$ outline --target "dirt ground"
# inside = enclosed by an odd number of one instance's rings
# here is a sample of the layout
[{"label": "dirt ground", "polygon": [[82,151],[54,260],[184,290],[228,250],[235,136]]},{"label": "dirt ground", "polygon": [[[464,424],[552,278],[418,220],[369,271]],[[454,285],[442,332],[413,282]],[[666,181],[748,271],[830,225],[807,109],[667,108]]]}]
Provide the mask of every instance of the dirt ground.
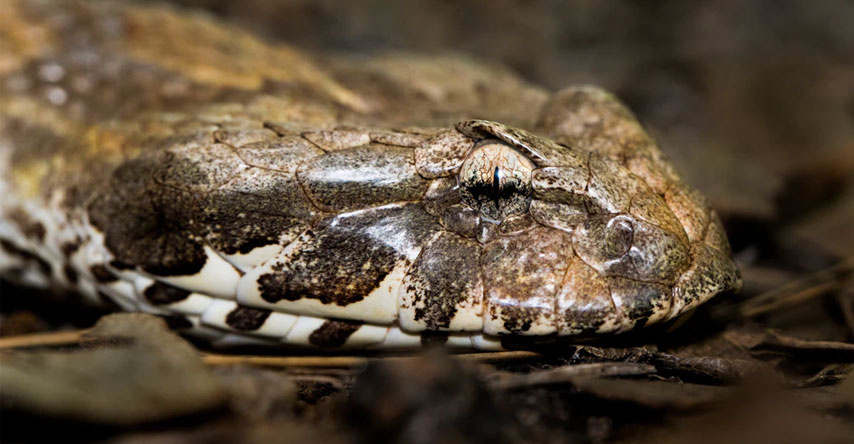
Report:
[{"label": "dirt ground", "polygon": [[595,83],[616,92],[635,111],[690,182],[702,190],[722,216],[745,282],[741,293],[721,295],[692,314],[673,323],[601,341],[517,345],[519,351],[453,356],[435,349],[416,356],[258,356],[255,349],[223,355],[172,335],[158,318],[136,315],[107,316],[83,337],[72,331],[92,326],[104,313],[61,303],[3,283],[2,292],[20,292],[29,297],[4,299],[0,312],[0,343],[27,333],[62,332],[51,347],[5,342],[0,377],[0,436],[3,442],[100,441],[123,443],[197,442],[402,443],[537,442],[850,443],[854,436],[854,76],[854,3],[842,1],[719,1],[696,3],[668,1],[414,1],[176,0],[181,7],[203,9],[273,41],[284,40],[318,54],[360,54],[387,51],[456,52],[510,66],[531,81],[556,89],[571,83]]}]

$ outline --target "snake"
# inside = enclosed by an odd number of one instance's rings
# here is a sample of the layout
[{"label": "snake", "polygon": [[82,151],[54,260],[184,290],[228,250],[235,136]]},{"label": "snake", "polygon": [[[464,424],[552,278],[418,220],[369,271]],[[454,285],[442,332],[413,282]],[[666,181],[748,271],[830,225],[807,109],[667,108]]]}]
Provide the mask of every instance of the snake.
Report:
[{"label": "snake", "polygon": [[85,302],[165,317],[174,328],[216,346],[267,345],[326,349],[406,349],[434,343],[461,349],[496,350],[513,341],[620,334],[678,318],[719,293],[737,290],[742,283],[720,218],[700,192],[685,181],[631,111],[611,93],[593,85],[574,85],[554,92],[532,84],[505,67],[458,54],[312,54],[280,42],[272,42],[209,15],[168,6],[107,2],[6,0],[0,10],[0,277],[29,287],[73,291]]}]

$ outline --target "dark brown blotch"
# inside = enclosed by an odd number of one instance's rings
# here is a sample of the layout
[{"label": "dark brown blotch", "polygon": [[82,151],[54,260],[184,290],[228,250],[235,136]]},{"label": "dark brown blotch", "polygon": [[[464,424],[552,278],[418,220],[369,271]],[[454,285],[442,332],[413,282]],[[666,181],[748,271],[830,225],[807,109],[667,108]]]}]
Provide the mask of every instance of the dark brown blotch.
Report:
[{"label": "dark brown blotch", "polygon": [[7,218],[16,225],[24,235],[25,237],[39,242],[43,242],[46,235],[46,229],[42,223],[32,218],[22,208],[15,208],[7,213]]},{"label": "dark brown blotch", "polygon": [[66,279],[69,283],[73,285],[78,283],[79,277],[77,272],[70,263],[63,266],[63,273]]},{"label": "dark brown blotch", "polygon": [[188,319],[184,316],[176,315],[160,315],[159,317],[164,320],[169,328],[173,330],[187,330],[193,328],[193,323]]},{"label": "dark brown blotch", "polygon": [[318,347],[329,348],[333,348],[340,347],[345,344],[348,338],[360,328],[365,323],[357,321],[335,319],[331,319],[324,322],[320,327],[310,334],[308,339],[310,344]]},{"label": "dark brown blotch", "polygon": [[68,259],[80,248],[81,244],[79,238],[74,240],[65,242],[61,244],[60,249],[64,257]]},{"label": "dark brown blotch", "polygon": [[202,246],[196,239],[201,233],[202,227],[197,222],[203,218],[197,195],[166,186],[156,180],[168,163],[168,159],[158,155],[150,155],[129,161],[116,169],[111,178],[109,186],[100,190],[88,206],[88,212],[93,225],[104,232],[106,246],[118,262],[132,266],[139,266],[147,272],[162,276],[196,274],[204,265],[207,259]]},{"label": "dark brown blotch", "polygon": [[422,347],[428,348],[433,347],[440,347],[446,344],[448,340],[449,336],[449,332],[432,331],[429,330],[421,332],[420,336],[420,340]]},{"label": "dark brown blotch", "polygon": [[268,302],[274,303],[282,299],[292,301],[304,298],[316,299],[322,303],[344,306],[361,301],[376,288],[400,260],[416,255],[420,248],[439,227],[434,218],[426,213],[419,204],[408,204],[399,206],[380,207],[356,213],[340,215],[322,221],[315,230],[304,232],[296,242],[300,243],[286,263],[274,264],[271,272],[260,276],[258,280],[261,297]]},{"label": "dark brown blotch", "polygon": [[278,243],[284,233],[294,237],[316,221],[316,212],[293,176],[285,173],[259,168],[255,168],[244,172],[226,186],[204,197],[203,223],[206,242],[215,250],[230,255],[237,253],[246,254],[256,248]]},{"label": "dark brown blotch", "polygon": [[37,268],[44,274],[47,276],[51,276],[51,266],[49,262],[41,257],[34,253],[19,247],[10,241],[5,239],[0,239],[0,247],[9,254],[20,258],[26,261],[35,263]]},{"label": "dark brown blotch", "polygon": [[243,306],[239,306],[227,314],[225,321],[227,325],[241,331],[253,331],[261,328],[271,313],[271,310]]},{"label": "dark brown blotch", "polygon": [[111,296],[102,291],[98,291],[97,294],[99,301],[103,307],[110,311],[117,312],[122,311],[121,306],[117,304]]},{"label": "dark brown blotch", "polygon": [[[514,306],[502,306],[500,316],[503,320],[504,327],[507,331],[514,332],[527,332],[531,327],[534,321],[538,318],[543,315],[542,310],[534,309],[528,307]],[[499,316],[496,312],[493,316]]]},{"label": "dark brown blotch", "polygon": [[175,303],[188,298],[191,292],[157,281],[144,290],[143,294],[148,301],[155,305],[165,305]]},{"label": "dark brown blotch", "polygon": [[90,271],[97,282],[102,283],[107,283],[114,282],[118,280],[118,276],[111,271],[103,264],[97,264],[90,267]]},{"label": "dark brown blotch", "polygon": [[480,246],[476,243],[451,233],[443,232],[425,248],[416,260],[406,278],[411,281],[407,290],[413,292],[413,304],[422,305],[414,310],[414,321],[423,321],[428,329],[449,328],[452,321],[461,305],[474,296],[479,303],[483,290],[479,264]]},{"label": "dark brown blotch", "polygon": [[640,327],[656,322],[670,310],[672,289],[668,286],[655,283],[643,282],[617,277],[608,278],[608,283],[612,297],[625,318],[631,323]]},{"label": "dark brown blotch", "polygon": [[118,260],[112,260],[109,262],[109,266],[115,269],[125,271],[130,270],[132,270],[136,267],[132,264],[129,264],[129,263]]},{"label": "dark brown blotch", "polygon": [[592,307],[591,309],[582,311],[568,309],[563,312],[563,316],[567,323],[573,323],[573,327],[581,330],[581,334],[591,334],[596,332],[605,324],[606,318],[610,315],[612,310],[601,307]]}]

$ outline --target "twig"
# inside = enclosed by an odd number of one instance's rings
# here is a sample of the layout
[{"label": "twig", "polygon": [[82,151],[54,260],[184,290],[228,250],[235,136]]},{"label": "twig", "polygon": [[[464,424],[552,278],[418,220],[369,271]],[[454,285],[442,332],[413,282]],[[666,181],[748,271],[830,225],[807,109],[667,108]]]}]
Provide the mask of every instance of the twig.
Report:
[{"label": "twig", "polygon": [[504,375],[490,382],[490,387],[498,389],[509,389],[541,385],[563,384],[570,383],[580,378],[593,378],[615,376],[634,376],[650,374],[655,372],[656,368],[648,364],[620,362],[613,363],[594,363],[570,365],[551,369],[524,374],[514,374]]},{"label": "twig", "polygon": [[361,367],[367,364],[369,358],[356,356],[267,356],[245,355],[226,355],[205,353],[201,357],[206,364],[214,366],[237,365],[252,365],[274,367],[303,367],[326,368],[346,368]]},{"label": "twig", "polygon": [[761,345],[765,347],[781,348],[785,349],[812,352],[829,352],[842,353],[848,355],[854,355],[854,344],[835,341],[824,341],[808,340],[787,336],[773,330],[767,330],[771,339]]},{"label": "twig", "polygon": [[[542,356],[538,353],[527,351],[506,351],[502,352],[480,353],[467,353],[452,355],[451,358],[469,361],[484,362],[502,362],[512,360],[522,360],[534,358]],[[415,357],[406,357],[404,358],[397,358],[400,359],[411,359]]]},{"label": "twig", "polygon": [[57,346],[71,344],[79,342],[89,330],[84,329],[80,330],[51,332],[10,336],[0,338],[0,349],[7,349],[22,348],[44,346]]},{"label": "twig", "polygon": [[[275,356],[231,355],[208,353],[202,353],[202,358],[205,363],[215,366],[238,365],[254,365],[275,367],[314,368],[344,368],[363,367],[371,360],[399,360],[412,359],[417,356],[397,356],[370,358],[362,356]],[[80,330],[53,332],[0,337],[0,350],[44,346],[58,346],[79,343],[90,332],[89,328]],[[487,363],[532,358],[540,355],[534,352],[522,351],[507,351],[503,352],[479,353],[467,353],[452,355],[454,359]]]},{"label": "twig", "polygon": [[854,257],[850,257],[826,269],[811,274],[777,288],[767,291],[749,299],[738,306],[734,307],[734,311],[739,315],[746,318],[753,317],[776,310],[800,304],[840,288],[854,273]]},{"label": "twig", "polygon": [[[230,365],[253,365],[275,367],[346,368],[363,367],[371,361],[383,360],[388,361],[396,361],[414,359],[418,356],[399,356],[370,358],[359,356],[267,356],[245,355],[228,355],[206,353],[201,356],[206,364],[215,366]],[[540,356],[536,353],[525,351],[509,351],[507,352],[481,353],[471,353],[451,355],[452,359],[481,362],[496,362],[530,358]]]}]

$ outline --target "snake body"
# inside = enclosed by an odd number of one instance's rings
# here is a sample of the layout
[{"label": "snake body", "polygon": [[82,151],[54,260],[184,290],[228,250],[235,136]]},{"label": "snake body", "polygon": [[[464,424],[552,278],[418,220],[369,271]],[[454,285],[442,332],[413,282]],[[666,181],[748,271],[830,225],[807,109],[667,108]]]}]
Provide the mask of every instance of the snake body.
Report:
[{"label": "snake body", "polygon": [[35,2],[12,0],[0,6],[3,28],[0,32],[0,275],[27,285],[73,289],[93,302],[166,316],[180,329],[219,345],[257,343],[342,348],[402,348],[440,341],[453,348],[500,349],[502,337],[594,335],[621,332],[675,318],[719,293],[741,285],[720,220],[698,191],[685,183],[630,112],[610,94],[592,86],[575,86],[550,94],[505,70],[458,57],[390,54],[366,58],[312,58],[291,47],[269,44],[209,17],[163,7],[93,2]]}]

